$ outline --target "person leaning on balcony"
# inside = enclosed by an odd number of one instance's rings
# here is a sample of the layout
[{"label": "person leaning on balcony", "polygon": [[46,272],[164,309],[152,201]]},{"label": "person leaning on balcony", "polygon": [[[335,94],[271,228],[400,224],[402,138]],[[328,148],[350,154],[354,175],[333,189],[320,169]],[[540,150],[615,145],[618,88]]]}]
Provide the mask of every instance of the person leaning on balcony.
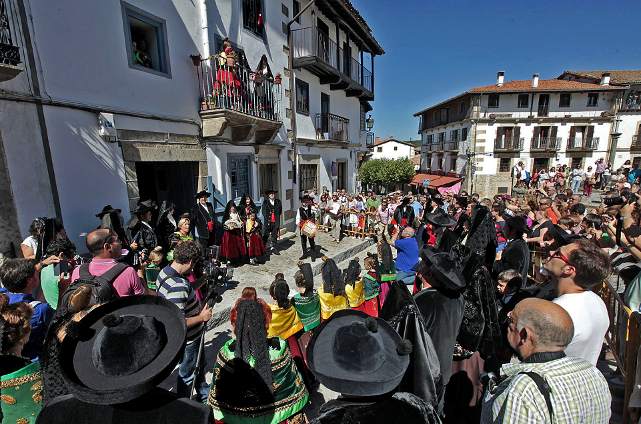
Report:
[{"label": "person leaning on balcony", "polygon": [[546,300],[531,298],[520,301],[508,316],[507,338],[510,345],[516,352],[521,362],[504,364],[501,368],[499,382],[491,380],[482,406],[481,423],[570,423],[576,422],[600,424],[609,422],[611,411],[611,396],[607,382],[599,370],[588,362],[580,358],[566,356],[564,350],[575,334],[573,319],[563,308]]},{"label": "person leaning on balcony", "polygon": [[240,94],[241,82],[236,73],[236,54],[231,46],[229,46],[224,49],[225,64],[218,67],[216,74],[216,80],[214,83],[214,88],[216,93],[224,97],[231,98],[238,97]]}]

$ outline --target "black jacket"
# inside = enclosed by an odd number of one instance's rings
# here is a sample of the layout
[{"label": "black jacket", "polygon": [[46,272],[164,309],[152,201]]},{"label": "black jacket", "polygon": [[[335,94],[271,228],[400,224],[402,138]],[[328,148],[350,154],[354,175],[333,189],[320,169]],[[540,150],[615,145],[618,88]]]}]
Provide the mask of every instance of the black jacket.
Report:
[{"label": "black jacket", "polygon": [[280,199],[275,198],[273,206],[270,202],[269,198],[265,198],[263,201],[261,210],[264,224],[267,225],[271,222],[271,217],[272,211],[275,215],[275,222],[277,226],[280,224],[280,220],[282,213],[282,204]]},{"label": "black jacket", "polygon": [[530,252],[527,243],[521,238],[517,239],[511,240],[502,252],[500,261],[495,262],[493,271],[496,276],[503,271],[513,269],[520,273],[522,277],[522,283],[521,287],[525,287],[527,284],[527,278],[530,261]]},{"label": "black jacket", "polygon": [[209,238],[209,232],[207,224],[208,221],[214,221],[214,211],[213,206],[210,202],[206,202],[207,212],[205,210],[199,203],[192,210],[192,217],[194,230],[198,230],[197,231],[199,238]]},{"label": "black jacket", "polygon": [[397,224],[401,225],[402,218],[406,218],[407,222],[406,226],[413,226],[415,216],[413,207],[410,205],[403,206],[401,203],[394,211],[393,216]]},{"label": "black jacket", "polygon": [[300,221],[311,220],[315,218],[312,212],[311,205],[306,207],[302,205],[299,209]]}]

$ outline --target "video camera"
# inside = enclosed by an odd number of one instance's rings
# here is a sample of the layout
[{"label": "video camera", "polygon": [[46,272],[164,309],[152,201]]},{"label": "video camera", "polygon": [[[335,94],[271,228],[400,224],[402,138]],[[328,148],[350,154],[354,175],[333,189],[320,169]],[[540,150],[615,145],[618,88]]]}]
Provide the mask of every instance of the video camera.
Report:
[{"label": "video camera", "polygon": [[211,306],[222,301],[221,292],[227,287],[227,283],[233,278],[233,268],[221,263],[218,258],[219,254],[219,246],[212,246],[207,249],[205,257],[201,265],[202,279],[201,291],[206,299],[203,301]]},{"label": "video camera", "polygon": [[603,203],[608,207],[635,203],[639,198],[637,195],[631,192],[624,192],[619,196],[610,196],[603,198]]}]

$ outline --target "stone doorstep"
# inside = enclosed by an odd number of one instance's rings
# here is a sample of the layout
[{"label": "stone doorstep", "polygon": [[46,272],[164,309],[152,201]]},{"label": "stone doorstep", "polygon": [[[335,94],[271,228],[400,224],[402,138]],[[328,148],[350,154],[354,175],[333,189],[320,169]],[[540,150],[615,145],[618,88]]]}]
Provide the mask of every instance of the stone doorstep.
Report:
[{"label": "stone doorstep", "polygon": [[[337,252],[334,256],[330,257],[338,264],[347,260],[355,256],[359,253],[367,249],[376,243],[370,239],[366,239],[348,249]],[[222,309],[214,312],[211,319],[207,325],[208,331],[225,324],[228,322],[231,310],[231,306],[227,306]],[[316,263],[312,263],[312,271],[314,276],[320,275],[322,268],[322,260]],[[297,236],[295,232],[288,232],[280,238],[280,241],[292,239]],[[293,264],[296,265],[297,261]]]}]

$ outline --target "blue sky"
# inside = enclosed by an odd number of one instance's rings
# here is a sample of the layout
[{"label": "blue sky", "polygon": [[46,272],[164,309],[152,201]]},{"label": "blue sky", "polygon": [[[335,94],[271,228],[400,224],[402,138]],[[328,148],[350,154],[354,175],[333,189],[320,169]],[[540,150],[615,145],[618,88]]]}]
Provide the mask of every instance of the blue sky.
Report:
[{"label": "blue sky", "polygon": [[402,139],[417,139],[418,119],[411,116],[417,111],[475,86],[495,83],[496,71],[506,71],[506,80],[529,79],[536,71],[544,78],[554,78],[567,69],[641,69],[641,0],[539,0],[535,1],[515,0],[506,1],[482,0],[351,0],[373,29],[374,34],[387,53],[375,59],[375,100],[373,113],[376,135],[383,137],[392,135]]}]

